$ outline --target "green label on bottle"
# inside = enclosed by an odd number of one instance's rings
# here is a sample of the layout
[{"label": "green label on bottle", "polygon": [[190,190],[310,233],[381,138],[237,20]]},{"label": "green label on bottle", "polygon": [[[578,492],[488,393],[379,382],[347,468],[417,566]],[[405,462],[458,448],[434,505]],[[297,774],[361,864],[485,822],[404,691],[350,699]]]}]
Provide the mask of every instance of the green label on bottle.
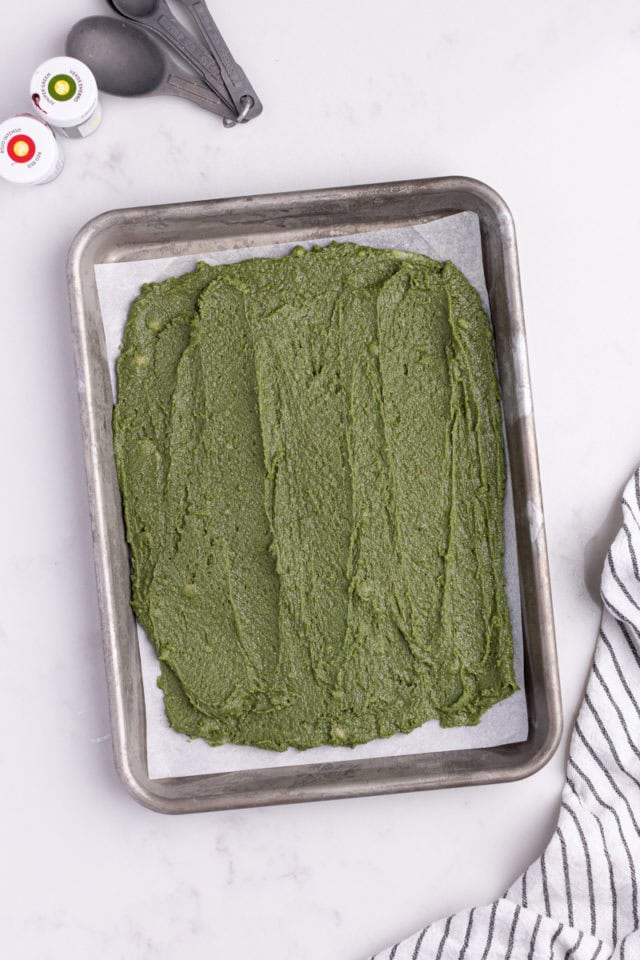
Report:
[{"label": "green label on bottle", "polygon": [[50,79],[47,89],[50,96],[57,101],[62,102],[71,100],[75,95],[77,91],[77,84],[75,80],[67,74],[57,74]]}]

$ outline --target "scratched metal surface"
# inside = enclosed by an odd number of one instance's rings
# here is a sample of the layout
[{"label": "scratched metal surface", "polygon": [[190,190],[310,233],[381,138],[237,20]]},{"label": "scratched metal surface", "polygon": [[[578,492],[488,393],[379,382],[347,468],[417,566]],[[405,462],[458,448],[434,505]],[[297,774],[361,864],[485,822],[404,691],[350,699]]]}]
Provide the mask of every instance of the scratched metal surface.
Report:
[{"label": "scratched metal surface", "polygon": [[[544,523],[514,225],[508,206],[491,188],[470,178],[443,178],[134,208],[108,212],[87,223],[76,237],[68,258],[68,280],[98,589],[116,766],[125,786],[138,801],[159,812],[180,813],[437,788],[513,780],[531,775],[550,759],[561,735],[562,715]],[[296,241],[418,223],[467,210],[478,213],[505,415],[507,443],[512,474],[521,593],[529,735],[525,742],[494,747],[155,780],[148,777],[144,699],[136,630],[130,606],[129,560],[113,454],[111,423],[113,399],[94,273],[94,264],[202,253],[223,248]]]}]

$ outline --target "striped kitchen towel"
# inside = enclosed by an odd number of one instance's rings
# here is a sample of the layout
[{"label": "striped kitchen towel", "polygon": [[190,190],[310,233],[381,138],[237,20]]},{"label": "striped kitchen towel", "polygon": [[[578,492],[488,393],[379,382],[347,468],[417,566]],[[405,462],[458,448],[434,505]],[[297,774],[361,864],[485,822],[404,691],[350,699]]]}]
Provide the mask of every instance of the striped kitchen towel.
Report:
[{"label": "striped kitchen towel", "polygon": [[627,485],[622,500],[624,523],[606,558],[601,585],[603,612],[591,675],[574,728],[558,825],[543,853],[498,901],[433,923],[414,936],[376,956],[375,960],[557,960],[612,960],[640,960],[639,890],[640,842],[640,469]]}]

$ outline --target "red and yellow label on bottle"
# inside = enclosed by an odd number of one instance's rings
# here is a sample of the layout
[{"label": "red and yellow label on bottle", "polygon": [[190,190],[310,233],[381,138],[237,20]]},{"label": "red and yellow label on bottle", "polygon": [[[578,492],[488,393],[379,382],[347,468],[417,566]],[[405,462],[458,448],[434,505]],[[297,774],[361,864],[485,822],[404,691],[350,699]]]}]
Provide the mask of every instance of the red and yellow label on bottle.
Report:
[{"label": "red and yellow label on bottle", "polygon": [[17,163],[27,163],[32,160],[36,152],[36,145],[34,140],[28,134],[20,133],[11,138],[7,144],[7,154],[10,159]]}]

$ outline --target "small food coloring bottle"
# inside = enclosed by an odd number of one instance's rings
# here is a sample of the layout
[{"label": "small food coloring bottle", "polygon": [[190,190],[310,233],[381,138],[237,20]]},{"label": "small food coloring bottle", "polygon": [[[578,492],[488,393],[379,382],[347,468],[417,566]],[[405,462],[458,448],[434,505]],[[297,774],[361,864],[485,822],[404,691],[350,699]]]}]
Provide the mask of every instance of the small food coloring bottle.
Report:
[{"label": "small food coloring bottle", "polygon": [[75,138],[85,138],[97,129],[102,119],[102,113],[97,84],[92,72],[84,63],[72,57],[62,56],[47,60],[36,69],[31,80],[31,98],[36,110],[45,121],[68,137]]},{"label": "small food coloring bottle", "polygon": [[63,169],[64,159],[62,151],[53,131],[48,124],[36,117],[29,114],[13,116],[0,124],[0,177],[12,183],[27,185],[43,184],[54,180]]}]

